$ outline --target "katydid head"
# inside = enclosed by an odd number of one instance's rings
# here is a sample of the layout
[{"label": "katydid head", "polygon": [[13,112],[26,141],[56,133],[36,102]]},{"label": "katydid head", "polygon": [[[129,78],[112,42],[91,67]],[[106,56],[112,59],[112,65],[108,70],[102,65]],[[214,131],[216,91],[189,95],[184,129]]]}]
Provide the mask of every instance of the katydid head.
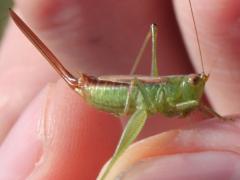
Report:
[{"label": "katydid head", "polygon": [[183,81],[182,85],[183,99],[184,101],[191,100],[195,100],[199,101],[202,96],[204,91],[205,83],[207,82],[209,75],[205,74],[206,73],[202,73],[200,74],[192,74],[186,77]]},{"label": "katydid head", "polygon": [[200,84],[204,84],[204,86],[209,77],[209,74],[205,74],[203,71],[203,73],[194,75],[194,76],[189,78],[189,82],[196,86],[199,86]]},{"label": "katydid head", "polygon": [[199,93],[201,92],[202,93],[204,89],[205,85],[205,84],[207,81],[209,77],[210,76],[204,73],[199,74],[193,75],[193,77],[190,77],[188,81],[190,85],[193,89],[194,90]]}]

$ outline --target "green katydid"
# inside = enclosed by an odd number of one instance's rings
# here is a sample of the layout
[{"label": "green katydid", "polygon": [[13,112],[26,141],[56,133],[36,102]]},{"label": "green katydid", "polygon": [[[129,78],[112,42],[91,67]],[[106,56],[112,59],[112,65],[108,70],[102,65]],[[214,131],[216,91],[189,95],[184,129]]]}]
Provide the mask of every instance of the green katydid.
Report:
[{"label": "green katydid", "polygon": [[[47,47],[19,17],[15,12],[10,9],[10,15],[19,28],[48,61],[59,74],[67,83],[67,84],[88,102],[97,108],[114,114],[118,116],[125,115],[131,116],[123,132],[118,145],[110,161],[99,179],[106,179],[108,174],[115,163],[118,159],[135,139],[141,131],[148,117],[156,113],[160,113],[166,116],[185,116],[196,109],[200,109],[215,116],[222,117],[212,110],[201,103],[201,98],[203,94],[205,84],[208,78],[204,71],[199,74],[168,76],[161,77],[158,75],[157,62],[157,26],[152,24],[149,33],[148,33],[131,72],[131,76],[107,76],[97,77],[89,76],[85,74],[81,74],[79,78],[74,77],[59,61],[57,58]],[[150,38],[152,39],[152,57],[151,76],[143,76],[133,75],[143,52]],[[190,0],[189,0],[191,11],[193,17],[194,27],[197,34],[197,29],[193,14],[192,6]],[[197,36],[198,48],[199,46],[201,61],[203,66],[200,44]]]}]

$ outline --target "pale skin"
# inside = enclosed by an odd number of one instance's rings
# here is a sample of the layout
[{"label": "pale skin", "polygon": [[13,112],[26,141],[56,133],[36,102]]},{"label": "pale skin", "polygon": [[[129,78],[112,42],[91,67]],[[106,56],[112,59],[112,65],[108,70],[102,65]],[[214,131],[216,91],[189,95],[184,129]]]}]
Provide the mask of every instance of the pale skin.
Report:
[{"label": "pale skin", "polygon": [[[104,113],[96,111],[88,106],[61,81],[43,90],[40,96],[35,97],[45,84],[57,77],[48,64],[43,61],[32,46],[31,47],[14,25],[9,28],[9,33],[3,44],[1,60],[4,59],[1,65],[1,73],[0,80],[4,88],[1,88],[1,92],[5,96],[9,94],[14,97],[14,102],[10,101],[8,108],[3,110],[4,114],[4,118],[11,119],[18,122],[8,137],[3,137],[5,140],[0,151],[1,160],[0,165],[1,169],[6,168],[0,174],[8,175],[25,177],[31,172],[33,177],[44,176],[48,178],[62,176],[60,177],[94,178],[105,160],[109,158],[114,149],[119,137],[121,128],[121,124],[116,118]],[[82,71],[101,74],[118,74],[123,72],[128,73],[131,65],[129,59],[134,58],[142,41],[150,23],[144,14],[141,21],[146,22],[146,27],[143,32],[129,33],[135,30],[131,28],[144,29],[145,24],[138,27],[131,22],[126,26],[128,22],[114,21],[113,16],[102,17],[100,20],[98,15],[94,14],[95,9],[86,16],[86,21],[90,22],[89,29],[82,29],[84,26],[72,28],[72,32],[76,32],[80,39],[91,31],[92,33],[100,27],[108,29],[108,36],[103,43],[107,46],[95,46],[96,40],[89,43],[83,43],[82,40],[71,44],[77,45],[85,50],[78,50],[73,53],[73,48],[69,48],[70,38],[70,33],[62,33],[66,36],[58,35],[57,29],[52,29],[53,25],[49,19],[59,11],[57,10],[52,14],[44,18],[44,22],[39,19],[44,8],[56,6],[55,4],[50,5],[41,3],[33,5],[28,2],[21,1],[18,5],[21,12],[25,12],[24,16],[32,27],[38,29],[39,34],[41,34],[45,40],[66,63],[76,63]],[[199,146],[195,151],[205,147],[205,150],[210,150],[209,145],[213,143],[214,139],[209,138],[216,133],[221,134],[221,143],[215,143],[218,148],[222,147],[220,154],[212,152],[214,155],[223,157],[218,159],[230,158],[233,154],[224,153],[239,144],[238,140],[239,134],[237,130],[239,126],[238,121],[234,122],[233,128],[227,124],[218,121],[216,122],[208,122],[204,125],[196,124],[194,131],[199,130],[200,137],[192,136],[192,140]],[[176,71],[186,70],[188,65],[182,63],[178,64],[179,59],[186,59],[182,44],[175,43],[178,36],[175,30],[175,25],[166,26],[173,32],[174,38],[170,39],[165,36],[170,33],[167,29],[163,30],[160,43],[162,48],[167,45],[171,47],[169,51],[160,51],[161,55],[161,59],[169,59],[166,61],[161,61],[160,65],[160,71],[166,69],[172,74]],[[51,147],[47,146],[44,157],[48,157],[45,162],[40,163],[37,170],[33,171],[32,168],[41,156],[41,143],[37,140],[35,127],[39,120],[39,117],[43,117],[42,109],[47,109],[47,116],[44,116],[47,123],[47,133],[54,134],[52,141]],[[146,128],[141,136],[144,137],[170,127],[178,127],[180,123],[189,123],[189,121],[169,120],[163,120],[156,116],[154,120],[149,121]],[[212,175],[223,177],[223,174],[230,170],[229,164],[237,163],[238,159],[237,153],[235,158],[230,161],[210,165],[213,170],[217,169],[215,174],[208,173],[209,176]],[[177,158],[165,156],[164,165],[168,165],[169,169],[176,169],[174,174],[182,172],[190,176],[188,164],[181,165],[181,172],[176,164]],[[157,16],[164,17],[170,13],[158,15],[160,7],[164,5],[168,7],[165,2],[159,3],[149,2],[149,8],[152,10],[149,16],[153,17]],[[215,99],[210,88],[209,93],[210,97],[213,102],[217,101],[216,108],[220,109],[224,104],[228,104],[228,98],[222,97]],[[107,17],[115,23],[120,25],[120,27],[113,29],[100,26]],[[165,137],[165,140],[172,142],[173,147],[180,147],[184,142],[184,137],[191,132],[183,131],[179,134],[186,132],[180,138],[179,144]],[[133,158],[139,160],[147,158],[142,156],[144,148],[135,148],[131,149],[135,152]],[[168,150],[162,152],[161,150],[164,145],[158,146],[156,144],[152,147],[161,148],[157,150],[153,148],[147,150],[147,154],[151,154],[152,150],[156,152],[159,157],[162,154],[168,154]],[[230,17],[230,12],[237,12],[237,6],[233,0],[230,11],[222,12],[218,9],[216,14],[223,13],[225,16]],[[238,62],[233,62],[232,57],[223,51],[221,55],[227,63],[237,66]],[[141,146],[148,143],[165,142],[159,135],[152,140],[146,139]],[[100,57],[98,65],[83,60],[86,58],[96,58],[92,56]],[[193,53],[193,61],[200,61],[193,45],[188,51]],[[221,81],[226,81],[230,84],[235,84],[238,79],[234,78],[234,80],[226,76]],[[141,177],[142,170],[137,169],[138,165],[129,175],[138,175]],[[16,145],[17,141],[26,154],[22,154],[22,150],[18,153],[12,144]],[[139,46],[135,48],[129,41],[138,33],[139,33],[135,44]],[[206,18],[201,21],[214,31],[218,31],[217,27],[211,27]],[[230,22],[224,22],[230,19],[221,19],[221,24],[218,26],[228,27]],[[185,16],[179,11],[180,24],[184,24]],[[120,37],[125,37],[126,42],[122,40],[117,43],[115,33]],[[237,57],[237,44],[230,47]],[[164,172],[157,171],[159,177],[163,177],[173,173],[164,174]],[[55,168],[47,171],[45,170],[49,162]],[[228,92],[233,93],[235,98],[238,99],[237,89]],[[215,38],[210,38],[212,44],[220,44]],[[222,88],[220,87],[214,87],[220,91],[225,89],[226,84],[222,84]],[[49,30],[50,35],[45,36],[43,32],[45,28]],[[234,107],[228,106],[224,110],[231,112]],[[192,37],[186,37],[187,43],[192,43]],[[87,134],[82,134],[81,128],[88,129]],[[199,166],[195,165],[192,172],[199,171]],[[232,39],[225,39],[227,44],[233,44]],[[129,8],[129,13],[135,8],[134,3]],[[14,157],[23,157],[24,161],[18,161]],[[110,45],[114,47],[113,52],[106,48]],[[215,49],[210,53],[215,53],[214,57],[220,52]],[[142,69],[149,74],[149,70],[143,65]],[[67,148],[69,145],[73,145],[70,154]],[[85,54],[78,64],[77,59],[83,54]],[[28,106],[24,105],[33,99],[36,99]],[[209,34],[208,30],[202,29],[203,33]],[[61,41],[65,44],[58,43],[54,43],[55,40]],[[109,67],[118,66],[117,71]],[[191,27],[193,24],[187,24],[184,28]],[[17,98],[20,91],[23,98]],[[212,21],[216,21],[215,17],[207,16],[208,18],[213,18]],[[24,111],[24,115],[18,118],[19,114]],[[175,152],[176,157],[181,157],[179,153]],[[66,164],[60,166],[61,162],[65,162],[68,160]],[[16,47],[12,45],[14,39],[16,43]],[[20,58],[22,54],[27,54],[24,58]],[[116,65],[121,59],[124,61],[120,64]],[[224,72],[233,70],[224,68]],[[226,48],[219,45],[219,50]],[[6,124],[0,128],[7,129]],[[101,138],[101,144],[99,144],[99,140],[95,137]],[[13,77],[14,76],[9,84],[9,77]],[[206,13],[202,8],[200,13]],[[61,48],[67,49],[62,53]],[[87,5],[83,3],[79,8]],[[124,15],[125,12],[116,12]],[[209,157],[209,154],[201,154],[203,155]],[[13,167],[15,167],[15,175],[13,172]],[[38,10],[34,9],[31,8],[36,6]],[[151,9],[152,5],[157,8]],[[195,2],[196,6],[201,5]],[[53,122],[55,126],[50,126]],[[204,143],[200,139],[205,139]],[[194,153],[190,155],[195,155],[198,153]],[[92,162],[87,165],[86,162]],[[178,3],[177,7],[181,7]],[[119,52],[118,56],[115,52]],[[191,118],[195,119],[195,115]],[[87,117],[86,121],[83,117]],[[23,162],[25,166],[21,166]],[[43,144],[48,144],[48,141]],[[175,54],[178,55],[176,59]],[[96,149],[99,151],[92,151]]]}]

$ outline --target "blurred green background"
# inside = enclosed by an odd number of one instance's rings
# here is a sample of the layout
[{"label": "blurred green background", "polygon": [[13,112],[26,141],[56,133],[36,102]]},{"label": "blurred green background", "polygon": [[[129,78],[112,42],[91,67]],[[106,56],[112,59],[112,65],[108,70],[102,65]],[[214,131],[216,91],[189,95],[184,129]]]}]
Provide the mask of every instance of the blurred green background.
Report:
[{"label": "blurred green background", "polygon": [[8,9],[13,6],[12,0],[0,0],[0,39],[1,39],[3,34],[5,25],[7,24],[8,16]]}]

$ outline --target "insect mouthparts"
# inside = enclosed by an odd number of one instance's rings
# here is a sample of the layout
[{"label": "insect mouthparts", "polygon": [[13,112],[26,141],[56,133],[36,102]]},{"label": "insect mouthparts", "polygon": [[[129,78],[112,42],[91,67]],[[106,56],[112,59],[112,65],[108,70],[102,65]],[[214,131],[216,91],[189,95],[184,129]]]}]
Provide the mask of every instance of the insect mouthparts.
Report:
[{"label": "insect mouthparts", "polygon": [[209,74],[201,73],[200,75],[201,79],[202,79],[206,82],[208,80],[209,76]]}]

